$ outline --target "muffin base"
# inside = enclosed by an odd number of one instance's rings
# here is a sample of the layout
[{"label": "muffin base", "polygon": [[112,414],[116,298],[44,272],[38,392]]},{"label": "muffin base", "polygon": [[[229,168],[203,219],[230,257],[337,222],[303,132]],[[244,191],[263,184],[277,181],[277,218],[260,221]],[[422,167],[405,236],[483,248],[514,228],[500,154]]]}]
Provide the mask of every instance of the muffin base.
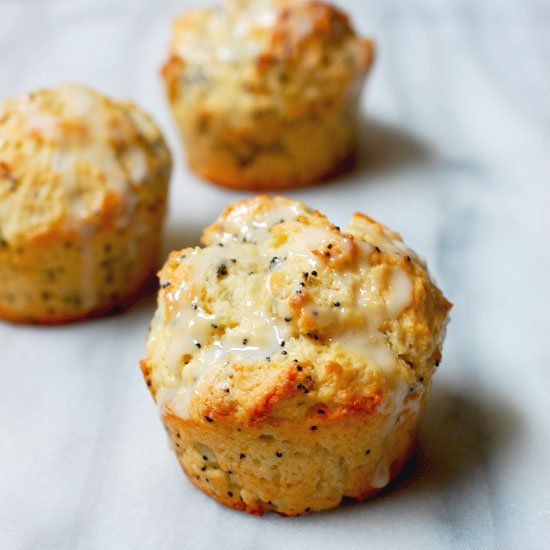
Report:
[{"label": "muffin base", "polygon": [[192,109],[189,103],[172,97],[171,106],[183,140],[187,162],[191,170],[207,180],[227,188],[262,191],[309,185],[338,175],[352,166],[356,155],[358,140],[358,107],[356,98],[346,103],[340,98],[321,107],[310,105],[298,115],[289,118],[289,114],[269,113],[257,118],[245,113],[240,119],[232,113],[211,110],[200,105]]},{"label": "muffin base", "polygon": [[14,244],[6,245],[0,249],[0,278],[4,282],[0,291],[0,318],[19,324],[61,324],[100,316],[128,307],[143,294],[156,269],[161,237],[162,218],[142,216],[139,222],[123,227],[100,227],[88,237],[75,231],[57,230]]},{"label": "muffin base", "polygon": [[276,191],[296,187],[307,187],[333,179],[349,171],[355,166],[357,158],[356,151],[354,150],[327,171],[318,176],[310,177],[304,177],[297,179],[290,177],[266,180],[259,180],[251,179],[245,170],[240,170],[237,168],[230,169],[226,166],[211,165],[211,166],[195,163],[191,160],[188,160],[188,165],[192,171],[208,182],[228,189],[263,192],[261,191]]},{"label": "muffin base", "polygon": [[[223,496],[214,492],[211,487],[204,487],[205,484],[198,481],[195,476],[189,474],[181,463],[181,460],[178,454],[178,459],[187,478],[197,488],[216,500],[221,504],[236,510],[246,512],[252,515],[262,516],[267,512],[274,512],[283,517],[291,517],[295,516],[308,515],[316,511],[307,508],[301,513],[295,514],[289,514],[279,511],[268,504],[264,504],[259,507],[254,507],[248,506],[244,501],[235,502],[233,498]],[[333,507],[339,506],[344,500],[349,503],[358,503],[373,499],[390,488],[402,472],[407,464],[414,459],[419,445],[416,438],[401,458],[395,460],[390,467],[390,478],[388,484],[383,487],[372,487],[369,485],[362,487],[360,496],[349,497],[344,495],[339,503]],[[329,507],[324,510],[330,510]]]},{"label": "muffin base", "polygon": [[71,314],[63,315],[54,315],[47,317],[35,317],[22,315],[18,312],[5,307],[0,306],[0,320],[7,321],[11,323],[23,325],[28,324],[32,325],[53,326],[84,321],[106,316],[115,315],[123,312],[128,309],[136,302],[154,289],[156,289],[155,270],[152,270],[142,284],[134,291],[116,300],[112,300],[104,305],[91,311],[85,310]]},{"label": "muffin base", "polygon": [[[226,424],[223,418],[180,418],[169,409],[163,411],[163,420],[179,462],[190,481],[201,490],[226,506],[256,515],[271,511],[287,516],[299,515],[334,508],[346,497],[361,501],[373,497],[390,484],[413,454],[416,445],[417,425],[427,397],[426,392],[418,396],[418,406],[401,408],[390,413],[355,414],[333,419],[329,410],[321,416],[309,418],[304,422],[285,422],[274,424],[231,426]],[[147,365],[141,364],[147,381]]]}]

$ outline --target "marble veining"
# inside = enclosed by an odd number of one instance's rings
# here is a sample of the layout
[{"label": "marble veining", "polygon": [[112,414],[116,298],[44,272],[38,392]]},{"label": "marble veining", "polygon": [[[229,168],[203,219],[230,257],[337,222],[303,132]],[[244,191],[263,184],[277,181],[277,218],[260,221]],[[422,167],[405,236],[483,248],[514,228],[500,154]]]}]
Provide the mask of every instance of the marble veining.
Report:
[{"label": "marble veining", "polygon": [[[550,176],[550,5],[543,0],[349,0],[339,2],[352,12],[359,29],[376,37],[379,57],[364,94],[363,146],[357,170],[325,185],[288,193],[321,209],[337,223],[345,224],[353,210],[361,209],[403,233],[406,241],[426,258],[435,277],[455,305],[442,362],[422,426],[418,458],[395,488],[372,502],[301,518],[253,517],[226,509],[193,488],[180,472],[138,368],[155,298],[145,298],[123,315],[62,327],[21,327],[0,323],[0,549],[98,549],[124,548],[333,549],[384,548],[461,549],[544,549],[550,539],[550,372],[547,345],[550,268],[549,232]],[[169,17],[191,1],[111,0],[0,0],[0,96],[14,96],[39,86],[79,80],[118,97],[130,97],[154,114],[163,127],[177,156],[165,250],[195,243],[201,228],[212,221],[227,202],[246,196],[202,183],[185,168],[157,74],[167,45]]]}]

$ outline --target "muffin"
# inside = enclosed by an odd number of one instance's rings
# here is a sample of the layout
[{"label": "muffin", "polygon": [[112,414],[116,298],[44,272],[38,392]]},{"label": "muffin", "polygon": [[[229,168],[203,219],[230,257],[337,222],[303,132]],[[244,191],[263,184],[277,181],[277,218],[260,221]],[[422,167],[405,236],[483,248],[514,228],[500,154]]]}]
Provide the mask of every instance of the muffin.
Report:
[{"label": "muffin", "polygon": [[318,1],[286,0],[228,0],[221,7],[190,10],[174,21],[169,57],[162,70],[168,98],[185,145],[189,166],[200,176],[227,187],[246,189],[277,189],[309,184],[329,177],[352,165],[357,142],[358,102],[363,82],[373,60],[373,42],[356,35],[346,14],[330,4]]},{"label": "muffin", "polygon": [[38,91],[0,103],[0,282],[0,317],[17,322],[60,323],[108,312],[129,304],[155,271],[166,202],[167,188],[171,167],[171,157],[161,133],[151,118],[132,103],[115,101],[83,86],[72,84]]},{"label": "muffin", "polygon": [[441,359],[441,347],[450,304],[433,283],[422,260],[402,243],[400,236],[363,214],[355,214],[345,232],[302,203],[282,198],[260,197],[231,205],[203,235],[204,246],[173,252],[160,272],[159,305],[149,330],[146,359],[140,363],[145,380],[156,402],[180,464],[192,483],[225,505],[259,515],[270,510],[287,516],[335,507],[345,497],[366,499],[388,484],[414,451],[418,420],[425,405],[432,375]]}]

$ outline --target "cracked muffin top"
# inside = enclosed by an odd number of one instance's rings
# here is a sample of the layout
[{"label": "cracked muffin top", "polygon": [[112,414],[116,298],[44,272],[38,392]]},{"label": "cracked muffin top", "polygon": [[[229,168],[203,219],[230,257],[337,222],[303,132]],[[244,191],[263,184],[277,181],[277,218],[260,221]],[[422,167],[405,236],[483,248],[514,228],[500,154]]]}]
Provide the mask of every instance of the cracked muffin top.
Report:
[{"label": "cracked muffin top", "polygon": [[173,252],[160,273],[158,308],[149,332],[147,356],[143,366],[146,379],[164,413],[186,418],[214,420],[240,426],[292,422],[322,412],[326,419],[376,410],[381,407],[402,406],[408,395],[420,397],[438,361],[450,304],[431,280],[423,261],[404,245],[399,235],[361,213],[354,215],[346,231],[334,226],[324,215],[297,201],[262,196],[230,205],[203,234],[203,246]]},{"label": "cracked muffin top", "polygon": [[89,233],[102,226],[127,226],[138,201],[145,208],[165,199],[166,184],[159,185],[159,181],[167,182],[171,163],[170,154],[159,130],[150,117],[130,102],[114,101],[84,86],[73,84],[65,84],[53,89],[43,89],[16,99],[9,99],[0,104],[0,240],[13,244],[28,239],[63,232]]},{"label": "cracked muffin top", "polygon": [[170,48],[171,56],[163,70],[168,86],[168,96],[173,99],[179,97],[182,89],[186,92],[186,101],[190,103],[201,102],[205,108],[232,113],[237,109],[240,117],[248,112],[255,117],[272,111],[283,112],[293,117],[311,113],[315,108],[323,110],[327,101],[343,100],[346,95],[355,96],[373,59],[373,42],[356,36],[346,14],[330,4],[318,1],[264,0],[228,0],[220,6],[190,10],[175,20]]}]

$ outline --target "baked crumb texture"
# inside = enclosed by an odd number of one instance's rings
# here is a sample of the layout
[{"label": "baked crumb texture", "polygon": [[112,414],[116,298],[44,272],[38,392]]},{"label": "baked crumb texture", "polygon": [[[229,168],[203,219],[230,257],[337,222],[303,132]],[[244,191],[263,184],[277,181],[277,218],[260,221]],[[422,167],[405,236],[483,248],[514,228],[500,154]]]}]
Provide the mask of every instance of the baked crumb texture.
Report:
[{"label": "baked crumb texture", "polygon": [[168,99],[183,138],[189,166],[202,177],[224,186],[247,189],[277,189],[309,184],[330,177],[353,164],[357,140],[358,102],[363,83],[373,60],[373,41],[356,36],[346,14],[330,4],[318,1],[284,0],[230,0],[217,7],[190,10],[174,21],[169,58],[162,68]]},{"label": "baked crumb texture", "polygon": [[227,506],[257,514],[271,510],[288,516],[336,507],[344,496],[363,500],[388,484],[413,451],[419,417],[425,404],[432,375],[438,363],[450,304],[432,282],[422,260],[402,243],[400,236],[363,214],[355,214],[345,232],[300,202],[263,196],[230,205],[203,234],[204,246],[173,252],[161,271],[158,307],[150,328],[146,358],[141,364],[145,380],[157,403],[177,457],[190,480],[202,490]]},{"label": "baked crumb texture", "polygon": [[109,312],[129,304],[155,271],[165,209],[167,188],[171,167],[170,154],[159,130],[151,118],[131,103],[115,101],[81,85],[67,84],[54,89],[46,89],[0,103],[0,317],[17,322],[60,323]]}]

